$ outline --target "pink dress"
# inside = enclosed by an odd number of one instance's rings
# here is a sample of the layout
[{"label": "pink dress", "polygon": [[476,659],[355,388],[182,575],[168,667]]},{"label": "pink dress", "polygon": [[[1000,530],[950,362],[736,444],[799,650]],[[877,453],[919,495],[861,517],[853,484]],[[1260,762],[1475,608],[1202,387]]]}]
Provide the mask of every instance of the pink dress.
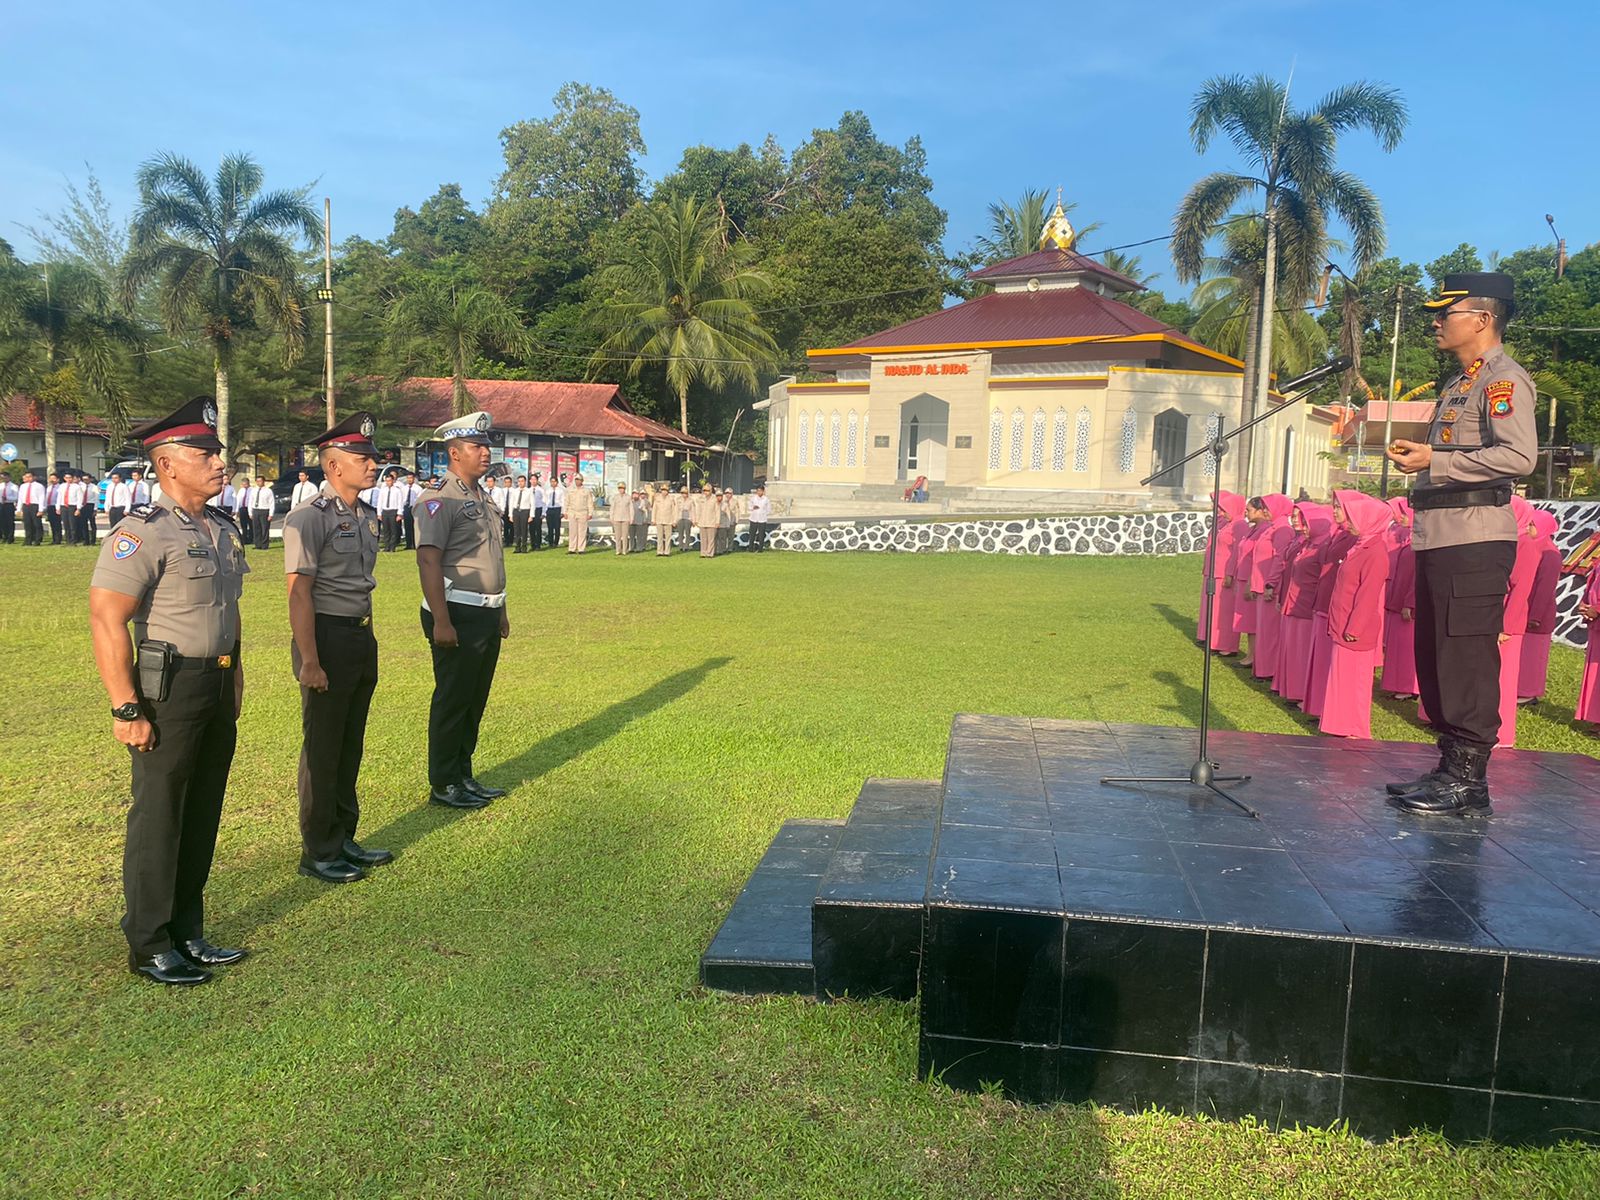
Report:
[{"label": "pink dress", "polygon": [[[1243,530],[1244,498],[1235,493],[1223,491],[1219,497],[1219,508],[1227,519],[1215,533],[1214,557],[1214,573],[1216,577],[1216,588],[1213,596],[1212,629],[1209,648],[1217,653],[1234,654],[1239,650],[1239,634],[1232,628],[1236,590],[1222,585],[1225,579],[1230,574],[1235,540]],[[1203,562],[1201,605],[1197,619],[1197,631],[1201,628],[1204,612],[1205,567]]]},{"label": "pink dress", "polygon": [[1263,498],[1272,519],[1263,525],[1261,534],[1255,539],[1251,567],[1251,590],[1257,593],[1256,629],[1257,643],[1253,647],[1253,675],[1259,679],[1270,679],[1276,671],[1280,646],[1281,618],[1277,592],[1281,586],[1286,554],[1295,536],[1288,520],[1294,504],[1286,496],[1275,494]]},{"label": "pink dress", "polygon": [[1308,714],[1316,717],[1322,714],[1333,647],[1327,619],[1333,589],[1336,582],[1338,564],[1356,541],[1347,531],[1335,530],[1324,546],[1319,565],[1321,576],[1314,605],[1311,657],[1306,699],[1301,708]]},{"label": "pink dress", "polygon": [[1321,576],[1321,563],[1326,544],[1332,534],[1331,510],[1325,506],[1307,502],[1295,505],[1308,530],[1286,567],[1283,598],[1279,661],[1273,689],[1288,702],[1305,701],[1309,685],[1314,628],[1314,607]]},{"label": "pink dress", "polygon": [[1321,732],[1335,736],[1369,738],[1372,688],[1378,646],[1383,634],[1383,604],[1390,557],[1382,535],[1393,519],[1389,507],[1375,498],[1344,489],[1334,493],[1358,539],[1339,564],[1328,613],[1331,650],[1328,675],[1320,721]]},{"label": "pink dress", "polygon": [[1515,746],[1517,712],[1517,694],[1521,665],[1522,646],[1528,620],[1533,580],[1539,564],[1540,545],[1536,536],[1530,536],[1527,531],[1534,509],[1526,501],[1514,496],[1512,500],[1513,513],[1517,514],[1519,533],[1506,601],[1503,632],[1506,636],[1500,645],[1500,727],[1496,745]]},{"label": "pink dress", "polygon": [[[1396,695],[1410,696],[1419,694],[1415,656],[1415,552],[1410,543],[1409,530],[1404,530],[1405,535],[1396,547],[1391,558],[1391,574],[1386,587],[1385,609],[1386,613],[1384,663],[1379,685],[1383,691]],[[1407,620],[1406,613],[1413,615]]]},{"label": "pink dress", "polygon": [[1229,573],[1234,580],[1233,589],[1234,593],[1233,630],[1236,634],[1256,634],[1256,600],[1248,597],[1250,590],[1250,574],[1255,542],[1265,527],[1264,523],[1251,525],[1241,536],[1236,536],[1230,563]]},{"label": "pink dress", "polygon": [[1528,622],[1522,645],[1517,692],[1519,700],[1542,698],[1546,690],[1550,651],[1557,620],[1557,590],[1563,558],[1553,539],[1559,525],[1555,516],[1545,509],[1536,510],[1533,520],[1539,531],[1539,557],[1531,589]]},{"label": "pink dress", "polygon": [[[1585,662],[1575,714],[1576,720],[1592,724],[1600,724],[1600,637],[1595,636],[1595,622],[1589,622]],[[1582,603],[1592,608],[1600,608],[1600,566],[1592,567],[1588,574]]]}]

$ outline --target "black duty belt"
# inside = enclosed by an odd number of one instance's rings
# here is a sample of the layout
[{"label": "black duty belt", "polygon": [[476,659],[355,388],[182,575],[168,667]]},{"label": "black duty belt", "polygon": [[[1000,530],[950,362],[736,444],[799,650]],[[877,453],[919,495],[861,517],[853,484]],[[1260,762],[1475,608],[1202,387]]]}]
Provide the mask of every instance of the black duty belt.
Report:
[{"label": "black duty belt", "polygon": [[317,612],[315,615],[317,620],[350,627],[369,627],[372,622],[371,614],[360,616],[351,616],[331,614]]},{"label": "black duty belt", "polygon": [[1413,509],[1419,511],[1487,506],[1501,507],[1510,504],[1514,489],[1510,483],[1491,487],[1464,489],[1437,489],[1429,488],[1414,490],[1411,495],[1411,505]]},{"label": "black duty belt", "polygon": [[234,656],[229,654],[215,656],[197,657],[176,655],[172,656],[171,662],[174,669],[191,671],[202,670],[221,670],[233,668],[235,661]]}]

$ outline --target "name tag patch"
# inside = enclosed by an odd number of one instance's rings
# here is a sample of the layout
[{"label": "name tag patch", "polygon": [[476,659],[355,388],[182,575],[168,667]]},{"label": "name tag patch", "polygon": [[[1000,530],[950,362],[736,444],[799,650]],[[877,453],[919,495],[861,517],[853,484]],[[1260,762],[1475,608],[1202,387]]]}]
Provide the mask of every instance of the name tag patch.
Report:
[{"label": "name tag patch", "polygon": [[191,544],[187,549],[187,555],[192,558],[197,558],[208,559],[210,556],[210,551],[203,547],[196,544]]},{"label": "name tag patch", "polygon": [[1515,384],[1514,380],[1500,380],[1486,385],[1485,393],[1491,417],[1497,419],[1512,415]]},{"label": "name tag patch", "polygon": [[463,515],[470,519],[476,519],[479,515],[479,507],[475,501],[468,501],[463,506]]}]

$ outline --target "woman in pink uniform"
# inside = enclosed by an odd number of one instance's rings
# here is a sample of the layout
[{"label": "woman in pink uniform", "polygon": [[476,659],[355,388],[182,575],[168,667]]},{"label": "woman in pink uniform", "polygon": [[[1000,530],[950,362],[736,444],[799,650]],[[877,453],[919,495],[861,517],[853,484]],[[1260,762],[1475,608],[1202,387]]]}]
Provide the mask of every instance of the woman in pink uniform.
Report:
[{"label": "woman in pink uniform", "polygon": [[1313,606],[1313,617],[1311,657],[1306,699],[1301,706],[1308,715],[1320,717],[1322,713],[1333,648],[1328,619],[1338,568],[1347,551],[1356,544],[1356,539],[1337,518],[1332,518],[1332,528],[1319,556],[1319,580]]},{"label": "woman in pink uniform", "polygon": [[1320,724],[1323,733],[1335,736],[1369,738],[1375,660],[1383,628],[1383,607],[1389,562],[1384,533],[1392,521],[1392,511],[1383,501],[1352,490],[1335,491],[1335,516],[1355,539],[1339,564],[1328,611],[1328,627],[1332,645],[1326,690]]},{"label": "woman in pink uniform", "polygon": [[1538,532],[1539,555],[1531,589],[1527,629],[1523,639],[1517,691],[1519,704],[1528,705],[1542,698],[1546,690],[1550,650],[1557,622],[1557,591],[1563,558],[1553,539],[1560,524],[1554,514],[1544,509],[1536,509],[1532,520]]},{"label": "woman in pink uniform", "polygon": [[1252,665],[1257,621],[1257,596],[1250,588],[1253,565],[1255,542],[1262,534],[1269,519],[1268,511],[1260,503],[1258,497],[1246,502],[1244,517],[1248,524],[1243,533],[1236,535],[1229,579],[1235,594],[1233,630],[1242,635],[1243,656],[1238,665],[1248,667]]},{"label": "woman in pink uniform", "polygon": [[1281,588],[1286,555],[1294,536],[1289,519],[1294,504],[1286,495],[1272,494],[1261,502],[1269,516],[1254,543],[1252,559],[1251,588],[1258,596],[1252,662],[1254,678],[1270,680],[1277,669],[1280,641],[1281,616],[1277,592]]},{"label": "woman in pink uniform", "polygon": [[1576,722],[1592,726],[1600,725],[1600,638],[1596,632],[1596,626],[1600,621],[1600,560],[1588,570],[1584,594],[1577,611],[1588,628],[1585,662],[1575,714]]},{"label": "woman in pink uniform", "polygon": [[1207,554],[1202,560],[1202,588],[1197,619],[1197,640],[1204,640],[1205,594],[1208,571],[1216,576],[1216,587],[1212,599],[1212,629],[1208,645],[1212,651],[1225,654],[1236,653],[1238,648],[1238,634],[1231,628],[1235,595],[1233,589],[1224,585],[1230,571],[1234,542],[1243,527],[1244,498],[1236,493],[1223,490],[1219,495],[1218,527],[1208,537]]},{"label": "woman in pink uniform", "polygon": [[1273,689],[1288,702],[1303,702],[1306,698],[1310,675],[1315,598],[1321,577],[1321,556],[1332,533],[1331,509],[1308,501],[1296,504],[1290,521],[1301,534],[1301,540],[1286,568],[1283,598],[1279,664]]},{"label": "woman in pink uniform", "polygon": [[1533,506],[1520,496],[1513,496],[1510,504],[1518,526],[1515,559],[1511,570],[1500,643],[1500,727],[1497,746],[1515,746],[1517,706],[1517,690],[1520,674],[1522,645],[1528,623],[1532,586],[1539,562],[1540,548]]},{"label": "woman in pink uniform", "polygon": [[1390,573],[1386,588],[1384,655],[1379,687],[1398,699],[1417,698],[1419,691],[1415,659],[1415,553],[1411,543],[1412,508],[1405,497],[1394,497],[1389,502],[1395,521],[1387,533],[1390,552]]}]

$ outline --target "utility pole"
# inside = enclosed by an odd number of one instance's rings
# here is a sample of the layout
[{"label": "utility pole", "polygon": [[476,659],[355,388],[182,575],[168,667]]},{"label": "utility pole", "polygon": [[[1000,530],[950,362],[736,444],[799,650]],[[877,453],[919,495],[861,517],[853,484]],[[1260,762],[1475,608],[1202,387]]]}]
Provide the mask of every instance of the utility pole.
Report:
[{"label": "utility pole", "polygon": [[327,424],[330,429],[336,422],[333,347],[333,293],[331,275],[331,199],[325,197],[324,235],[325,271],[324,287],[318,291],[318,298],[323,301],[325,330],[324,341],[324,386]]},{"label": "utility pole", "polygon": [[1391,343],[1391,368],[1385,405],[1385,419],[1384,452],[1380,482],[1380,493],[1383,498],[1388,498],[1390,460],[1386,452],[1392,441],[1392,429],[1393,407],[1396,395],[1396,382],[1398,347],[1402,314],[1403,283],[1398,283],[1396,289],[1394,328]]}]

